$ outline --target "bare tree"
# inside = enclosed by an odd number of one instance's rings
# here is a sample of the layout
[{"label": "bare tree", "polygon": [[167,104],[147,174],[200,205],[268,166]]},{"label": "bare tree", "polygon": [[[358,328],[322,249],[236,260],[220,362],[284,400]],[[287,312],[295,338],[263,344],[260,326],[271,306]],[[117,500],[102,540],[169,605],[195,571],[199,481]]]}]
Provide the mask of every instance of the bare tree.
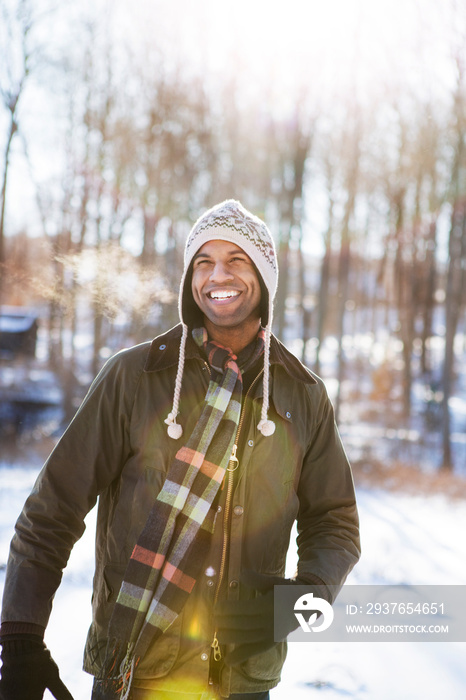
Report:
[{"label": "bare tree", "polygon": [[466,173],[466,75],[465,66],[457,56],[457,83],[453,115],[454,121],[453,131],[454,145],[454,154],[451,171],[450,191],[451,203],[451,213],[448,250],[448,263],[445,294],[445,317],[446,321],[445,342],[445,352],[443,370],[443,416],[442,433],[443,451],[442,468],[451,470],[453,466],[451,446],[451,422],[449,402],[453,388],[454,362],[454,344],[460,312],[464,301],[465,278],[463,269],[466,263],[466,199],[463,192],[463,184]]},{"label": "bare tree", "polygon": [[332,150],[330,139],[326,138],[323,145],[322,164],[322,168],[324,173],[327,196],[327,226],[323,234],[324,254],[321,262],[319,291],[318,289],[317,322],[316,337],[317,343],[315,363],[315,370],[319,375],[321,371],[321,351],[324,340],[325,326],[329,309],[329,292],[331,272],[332,244],[332,237],[334,232],[335,222],[335,198],[334,191],[336,174],[335,173],[336,166],[334,161],[336,156],[333,148]]},{"label": "bare tree", "polygon": [[0,195],[0,300],[2,297],[2,269],[6,264],[5,241],[5,220],[8,178],[12,143],[19,126],[18,110],[20,100],[24,91],[31,67],[31,49],[30,36],[34,21],[30,0],[19,0],[14,10],[9,12],[5,4],[1,6],[1,17],[2,35],[0,43],[0,63],[2,67],[0,74],[0,97],[3,105],[8,115],[7,137],[3,157],[3,171]]},{"label": "bare tree", "polygon": [[335,416],[338,421],[342,398],[341,391],[345,373],[345,361],[343,343],[346,307],[348,299],[349,284],[351,263],[351,223],[354,212],[359,183],[360,169],[360,157],[362,134],[362,116],[356,106],[347,133],[347,142],[344,154],[344,189],[346,193],[346,200],[340,230],[340,247],[338,269],[337,337],[338,342],[337,365],[337,394],[335,402]]}]

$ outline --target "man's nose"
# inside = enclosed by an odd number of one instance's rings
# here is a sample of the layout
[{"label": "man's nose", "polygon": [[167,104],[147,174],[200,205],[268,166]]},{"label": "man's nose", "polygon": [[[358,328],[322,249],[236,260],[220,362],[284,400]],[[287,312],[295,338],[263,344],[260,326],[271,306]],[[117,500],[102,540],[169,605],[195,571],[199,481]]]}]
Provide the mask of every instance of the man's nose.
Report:
[{"label": "man's nose", "polygon": [[225,281],[232,280],[233,276],[227,264],[221,261],[217,261],[213,266],[211,270],[210,281],[218,283],[224,283]]}]

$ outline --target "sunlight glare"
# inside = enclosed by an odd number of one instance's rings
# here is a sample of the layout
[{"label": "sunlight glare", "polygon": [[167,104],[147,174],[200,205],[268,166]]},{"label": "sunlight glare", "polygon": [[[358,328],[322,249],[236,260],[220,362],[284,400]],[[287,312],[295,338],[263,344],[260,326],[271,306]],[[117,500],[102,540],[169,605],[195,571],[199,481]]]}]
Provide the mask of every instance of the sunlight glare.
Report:
[{"label": "sunlight glare", "polygon": [[285,3],[272,0],[200,0],[193,5],[189,0],[173,0],[170,4],[156,1],[139,3],[136,13],[134,3],[119,0],[127,10],[124,23],[126,33],[132,24],[140,39],[145,33],[146,41],[159,42],[177,54],[179,60],[205,75],[206,71],[226,80],[232,76],[252,95],[258,84],[267,86],[278,103],[301,89],[310,90],[324,101],[357,93],[358,100],[364,100],[375,91],[383,90],[385,85],[402,77],[417,86],[442,58],[432,47],[440,42],[422,42],[430,47],[428,52],[421,45],[420,36],[430,32],[441,32],[444,21],[438,7],[433,0],[348,0],[289,0]]}]

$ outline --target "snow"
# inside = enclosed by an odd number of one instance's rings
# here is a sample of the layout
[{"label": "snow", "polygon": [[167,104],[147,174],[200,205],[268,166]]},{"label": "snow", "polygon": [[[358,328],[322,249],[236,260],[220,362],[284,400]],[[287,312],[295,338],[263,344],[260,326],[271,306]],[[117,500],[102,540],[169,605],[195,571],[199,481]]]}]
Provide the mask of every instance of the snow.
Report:
[{"label": "snow", "polygon": [[[390,643],[320,643],[291,644],[281,683],[271,694],[271,700],[307,699],[338,700],[345,698],[360,700],[437,700],[442,697],[452,700],[464,700],[466,689],[466,668],[464,662],[466,643],[414,642]],[[466,561],[463,535],[466,518],[466,508],[464,500],[451,500],[439,494],[425,497],[362,489],[357,494],[361,523],[362,558],[347,580],[348,584],[419,584],[441,585],[466,584]],[[293,570],[294,560],[290,551],[289,571]]]},{"label": "snow", "polygon": [[[433,700],[443,697],[453,700],[463,700],[466,689],[465,643],[309,643],[290,643],[281,684],[271,692],[271,700],[307,699],[338,700],[349,698],[356,700]],[[347,581],[353,584],[466,584],[466,561],[463,534],[466,530],[466,509],[464,500],[452,500],[440,494],[417,496],[366,488],[358,490],[363,556]],[[90,617],[90,594],[93,571],[95,510],[88,515],[86,532],[74,549],[55,600],[53,613],[46,635],[46,641],[61,670],[62,677],[76,700],[90,697],[92,679],[81,671],[82,652]],[[6,560],[14,522],[37,476],[38,467],[14,466],[3,463],[0,468],[0,581],[3,588]],[[289,571],[295,567],[295,553],[292,545],[288,560]]]}]

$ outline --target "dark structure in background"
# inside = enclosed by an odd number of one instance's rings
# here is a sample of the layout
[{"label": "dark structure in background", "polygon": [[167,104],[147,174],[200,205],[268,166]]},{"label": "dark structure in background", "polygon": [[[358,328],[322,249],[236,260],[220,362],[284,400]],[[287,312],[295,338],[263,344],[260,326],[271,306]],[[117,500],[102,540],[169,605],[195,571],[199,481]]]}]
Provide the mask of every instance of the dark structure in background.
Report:
[{"label": "dark structure in background", "polygon": [[21,436],[26,431],[33,431],[36,427],[47,425],[49,432],[62,421],[63,392],[57,372],[37,360],[36,353],[39,322],[39,314],[33,309],[25,307],[14,307],[2,306],[0,310],[0,439]]},{"label": "dark structure in background", "polygon": [[6,358],[13,358],[19,355],[23,355],[34,358],[36,351],[38,324],[38,318],[37,313],[30,309],[22,307],[0,307],[0,355]]}]

